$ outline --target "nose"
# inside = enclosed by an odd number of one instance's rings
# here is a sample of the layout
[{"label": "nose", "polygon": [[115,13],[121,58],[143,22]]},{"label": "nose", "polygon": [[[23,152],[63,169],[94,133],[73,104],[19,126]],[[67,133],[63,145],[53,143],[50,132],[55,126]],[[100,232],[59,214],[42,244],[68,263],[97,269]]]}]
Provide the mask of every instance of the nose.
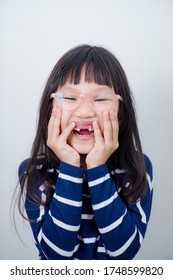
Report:
[{"label": "nose", "polygon": [[84,98],[81,103],[79,107],[77,108],[75,112],[77,116],[77,117],[86,118],[90,118],[94,117],[96,113],[95,112],[94,108],[93,107],[87,98]]}]

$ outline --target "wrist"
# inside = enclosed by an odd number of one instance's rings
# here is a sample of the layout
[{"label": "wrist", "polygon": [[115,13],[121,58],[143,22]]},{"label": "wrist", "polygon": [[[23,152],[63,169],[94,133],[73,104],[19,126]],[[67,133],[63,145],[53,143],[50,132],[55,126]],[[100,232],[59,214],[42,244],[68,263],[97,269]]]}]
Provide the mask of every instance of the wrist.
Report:
[{"label": "wrist", "polygon": [[86,159],[86,165],[87,169],[90,169],[95,168],[102,165],[106,163],[106,161],[102,160],[98,161],[100,160],[96,161],[92,160],[88,160],[88,162]]},{"label": "wrist", "polygon": [[106,163],[91,163],[93,164],[87,164],[87,166],[86,164],[87,170],[90,169],[96,168],[105,164]]},{"label": "wrist", "polygon": [[90,169],[94,168],[99,166],[100,165],[92,164],[94,165],[90,164],[92,165],[88,164],[86,166],[87,171],[89,169]]},{"label": "wrist", "polygon": [[65,163],[75,167],[80,167],[80,162],[66,161],[62,161]]}]

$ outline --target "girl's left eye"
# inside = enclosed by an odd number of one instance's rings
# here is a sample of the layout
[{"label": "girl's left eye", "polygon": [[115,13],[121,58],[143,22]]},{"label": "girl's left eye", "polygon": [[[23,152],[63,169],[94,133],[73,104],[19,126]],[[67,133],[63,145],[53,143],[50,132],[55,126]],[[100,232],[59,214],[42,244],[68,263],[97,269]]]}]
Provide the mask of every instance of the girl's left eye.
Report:
[{"label": "girl's left eye", "polygon": [[94,102],[103,102],[107,100],[108,99],[102,98],[98,98],[94,100],[96,101]]}]

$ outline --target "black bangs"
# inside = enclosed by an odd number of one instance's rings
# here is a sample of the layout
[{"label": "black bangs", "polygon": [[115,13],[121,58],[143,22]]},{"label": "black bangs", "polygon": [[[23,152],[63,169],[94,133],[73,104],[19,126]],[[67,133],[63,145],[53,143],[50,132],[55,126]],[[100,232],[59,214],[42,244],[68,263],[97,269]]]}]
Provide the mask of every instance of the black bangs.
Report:
[{"label": "black bangs", "polygon": [[58,74],[59,85],[62,86],[67,82],[67,80],[71,83],[77,84],[80,83],[81,73],[84,68],[85,74],[85,81],[91,83],[89,82],[94,82],[101,85],[106,85],[112,87],[112,81],[111,74],[109,70],[107,65],[107,61],[105,61],[103,56],[100,57],[99,52],[101,51],[96,47],[92,47],[87,45],[85,46],[80,46],[74,50],[73,49],[66,53],[58,63],[59,65],[59,76]]}]

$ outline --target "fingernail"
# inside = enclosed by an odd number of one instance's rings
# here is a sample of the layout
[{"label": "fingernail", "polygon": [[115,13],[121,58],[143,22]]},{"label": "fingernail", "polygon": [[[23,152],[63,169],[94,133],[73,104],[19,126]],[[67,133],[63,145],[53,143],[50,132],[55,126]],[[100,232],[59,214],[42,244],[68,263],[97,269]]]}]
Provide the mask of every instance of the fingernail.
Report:
[{"label": "fingernail", "polygon": [[93,125],[98,125],[97,121],[93,121]]}]

